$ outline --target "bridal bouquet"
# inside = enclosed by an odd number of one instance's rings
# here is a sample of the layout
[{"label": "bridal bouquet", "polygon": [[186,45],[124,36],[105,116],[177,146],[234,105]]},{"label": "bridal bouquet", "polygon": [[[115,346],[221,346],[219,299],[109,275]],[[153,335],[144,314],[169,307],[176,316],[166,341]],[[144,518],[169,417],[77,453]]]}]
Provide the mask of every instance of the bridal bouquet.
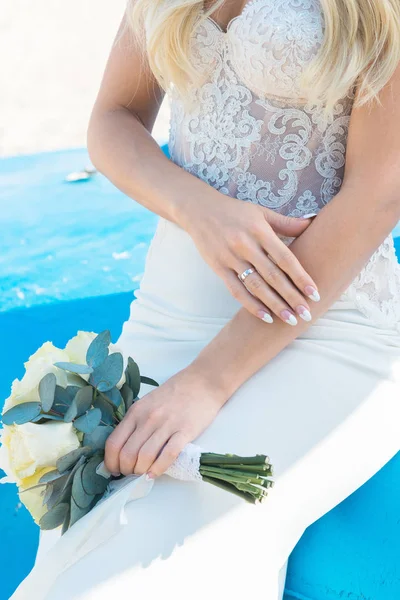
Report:
[{"label": "bridal bouquet", "polygon": [[[115,482],[125,478],[112,476],[104,466],[104,452],[106,440],[139,396],[141,384],[158,385],[153,379],[143,376],[134,360],[129,357],[125,363],[122,355],[110,341],[109,330],[98,334],[81,331],[61,350],[48,341],[25,363],[25,374],[21,381],[14,380],[10,397],[5,401],[3,416],[2,445],[0,449],[0,466],[6,473],[3,483],[11,482],[17,484],[20,498],[42,530],[53,529],[62,526],[63,534],[115,488]],[[249,502],[258,503],[266,497],[268,488],[272,486],[272,468],[268,457],[260,455],[248,458],[204,452],[196,445],[188,444],[167,472],[170,476],[184,480],[205,481],[240,496]]]}]

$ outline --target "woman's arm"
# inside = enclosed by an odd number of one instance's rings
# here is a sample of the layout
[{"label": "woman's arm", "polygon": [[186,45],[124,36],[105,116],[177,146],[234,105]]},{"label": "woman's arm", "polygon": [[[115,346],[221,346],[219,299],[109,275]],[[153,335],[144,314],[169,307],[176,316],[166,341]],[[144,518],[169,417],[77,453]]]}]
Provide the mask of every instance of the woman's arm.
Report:
[{"label": "woman's arm", "polygon": [[[351,118],[347,150],[345,179],[341,190],[329,204],[321,211],[307,230],[291,244],[290,248],[318,284],[322,300],[313,308],[313,322],[325,313],[351,283],[377,248],[396,225],[400,217],[400,67],[380,95],[381,103],[354,109]],[[224,395],[227,399],[250,377],[313,324],[301,322],[296,328],[290,329],[278,321],[266,329],[242,309],[199,356],[191,367],[200,377],[208,377],[224,391]]]},{"label": "woman's arm", "polygon": [[[400,217],[400,139],[398,133],[400,126],[400,67],[392,80],[381,93],[381,105],[353,109],[349,135],[345,178],[341,191],[319,214],[310,227],[290,246],[294,253],[318,282],[322,301],[314,306],[313,321],[324,314],[350,284],[376,249],[393,228]],[[109,438],[106,448],[106,463],[111,471],[127,474],[134,471],[139,474],[150,470],[155,476],[163,473],[175,459],[186,443],[196,438],[212,421],[220,409],[240,386],[311,325],[303,321],[291,329],[278,321],[267,327],[242,309],[202,352],[192,364],[132,406],[122,422]]]},{"label": "woman's arm", "polygon": [[[309,286],[316,288],[315,284],[291,252],[274,232],[291,237],[299,236],[309,226],[310,220],[288,218],[265,208],[227,197],[167,159],[150,134],[164,94],[152,75],[143,50],[123,24],[110,55],[100,90],[92,113],[88,134],[88,147],[93,164],[125,193],[152,211],[184,228],[192,237],[203,258],[222,279],[241,304],[260,319],[268,319],[270,311],[285,321],[285,309],[295,314],[300,305],[310,310],[308,302]],[[269,292],[265,293],[266,285],[252,296],[238,281],[236,274],[245,271],[249,266],[254,266],[270,284]],[[266,255],[273,257],[277,266]]]}]

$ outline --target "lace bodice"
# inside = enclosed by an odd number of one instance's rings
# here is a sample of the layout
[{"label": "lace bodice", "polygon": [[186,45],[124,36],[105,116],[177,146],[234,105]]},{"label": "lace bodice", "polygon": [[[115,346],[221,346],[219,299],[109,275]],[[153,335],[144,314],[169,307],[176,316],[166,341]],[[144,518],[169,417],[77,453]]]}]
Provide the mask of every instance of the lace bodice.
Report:
[{"label": "lace bodice", "polygon": [[[192,36],[191,59],[201,78],[201,85],[189,87],[190,101],[183,103],[175,93],[171,95],[171,124],[169,146],[172,161],[224,193],[242,200],[259,204],[287,215],[298,217],[319,211],[340,189],[343,180],[348,129],[354,96],[350,93],[336,104],[332,118],[325,118],[321,109],[302,97],[299,79],[305,67],[318,51],[324,35],[324,19],[319,0],[251,0],[240,15],[232,20],[225,32],[210,18],[202,22]],[[344,295],[356,303],[359,309],[381,325],[400,328],[400,268],[395,257],[393,239],[389,235]]]}]

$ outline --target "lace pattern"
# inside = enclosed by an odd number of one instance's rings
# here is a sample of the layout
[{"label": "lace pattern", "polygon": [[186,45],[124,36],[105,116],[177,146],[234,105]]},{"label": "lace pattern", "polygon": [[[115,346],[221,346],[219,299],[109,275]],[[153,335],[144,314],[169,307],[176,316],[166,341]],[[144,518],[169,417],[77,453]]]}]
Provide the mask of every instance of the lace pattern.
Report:
[{"label": "lace pattern", "polygon": [[[333,198],[341,188],[344,174],[348,130],[354,97],[353,92],[338,102],[329,121],[324,117],[322,110],[302,97],[299,81],[305,66],[314,57],[322,42],[324,30],[323,16],[319,0],[252,0],[245,7],[241,15],[232,20],[225,33],[212,19],[203,20],[192,37],[191,59],[203,80],[201,87],[189,87],[189,102],[184,103],[172,92],[169,150],[173,161],[223,193],[242,200],[259,204],[286,215],[300,217],[311,212],[317,212]],[[354,300],[359,309],[381,325],[400,328],[400,269],[395,256],[393,242],[390,236],[383,243],[343,296]]]},{"label": "lace pattern", "polygon": [[200,469],[200,460],[203,450],[195,444],[189,443],[185,447],[174,462],[167,470],[165,474],[173,478],[185,481],[190,481],[194,482],[202,480],[199,469]]}]

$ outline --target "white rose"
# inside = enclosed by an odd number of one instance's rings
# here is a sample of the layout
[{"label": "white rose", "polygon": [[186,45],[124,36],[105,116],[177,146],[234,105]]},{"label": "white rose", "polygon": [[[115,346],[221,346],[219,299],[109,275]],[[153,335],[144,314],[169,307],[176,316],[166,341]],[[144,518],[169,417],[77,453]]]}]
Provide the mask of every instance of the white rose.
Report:
[{"label": "white rose", "polygon": [[5,472],[9,480],[16,482],[18,486],[23,486],[25,480],[44,468],[50,468],[54,469],[59,458],[80,447],[80,443],[72,423],[55,422],[39,425],[28,423],[21,425],[4,426],[2,434],[2,460],[0,466]]},{"label": "white rose", "polygon": [[48,373],[54,373],[57,380],[57,384],[63,387],[67,386],[69,382],[68,374],[64,371],[54,366],[54,362],[69,362],[69,355],[64,351],[56,347],[50,342],[45,342],[24,364],[26,370],[22,380],[15,379],[12,384],[11,395],[5,401],[3,412],[4,412],[15,406],[24,402],[34,402],[40,400],[38,388],[40,380]]},{"label": "white rose", "polygon": [[[86,355],[89,346],[97,334],[93,332],[82,331],[78,331],[78,334],[67,343],[65,350],[69,357],[69,362],[80,364],[86,364]],[[111,354],[119,352],[123,355],[122,351],[114,344],[109,344],[109,353]],[[120,389],[125,382],[125,373],[123,372],[122,376],[116,387]],[[81,375],[81,377],[88,381],[90,375]],[[124,359],[124,370],[126,366]]]},{"label": "white rose", "polygon": [[47,423],[43,425],[28,423],[23,425],[4,426],[1,437],[0,458],[0,468],[7,474],[0,482],[5,483],[17,483],[20,499],[31,514],[37,524],[47,511],[47,507],[43,505],[43,488],[34,488],[44,474],[55,469],[57,460],[80,446],[79,440],[71,423]]}]

